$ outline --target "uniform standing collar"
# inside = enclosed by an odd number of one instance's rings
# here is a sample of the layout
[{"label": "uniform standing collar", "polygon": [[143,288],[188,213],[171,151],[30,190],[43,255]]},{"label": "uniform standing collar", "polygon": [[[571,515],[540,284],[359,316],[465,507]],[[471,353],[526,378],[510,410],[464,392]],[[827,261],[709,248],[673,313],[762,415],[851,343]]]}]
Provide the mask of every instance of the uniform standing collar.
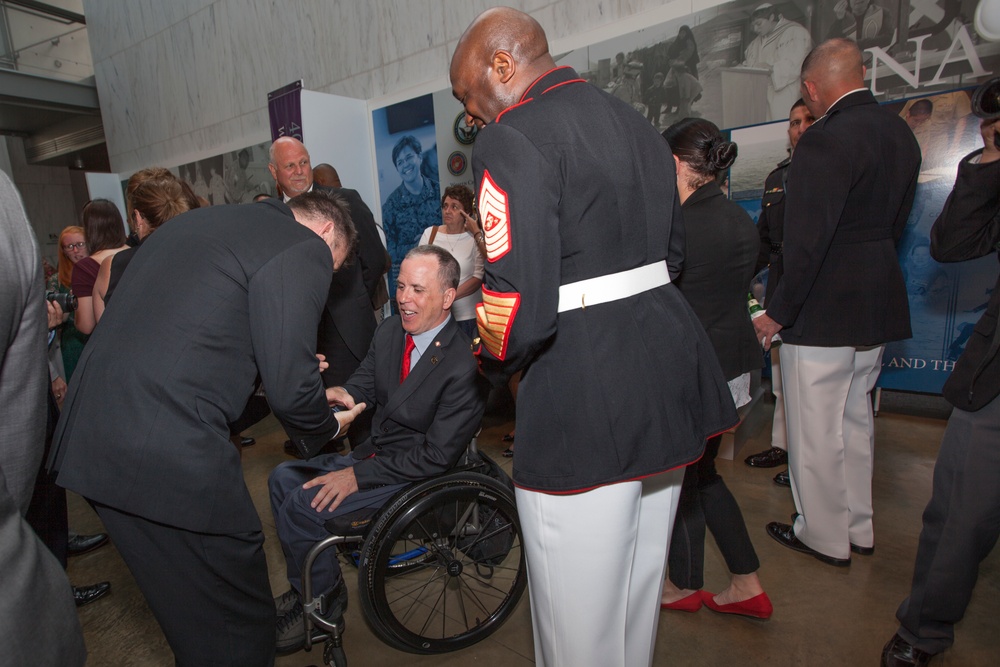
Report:
[{"label": "uniform standing collar", "polygon": [[520,100],[521,104],[539,95],[543,94],[552,87],[557,85],[577,80],[582,80],[573,68],[566,66],[560,66],[549,70],[537,78],[526,90],[523,94]]}]

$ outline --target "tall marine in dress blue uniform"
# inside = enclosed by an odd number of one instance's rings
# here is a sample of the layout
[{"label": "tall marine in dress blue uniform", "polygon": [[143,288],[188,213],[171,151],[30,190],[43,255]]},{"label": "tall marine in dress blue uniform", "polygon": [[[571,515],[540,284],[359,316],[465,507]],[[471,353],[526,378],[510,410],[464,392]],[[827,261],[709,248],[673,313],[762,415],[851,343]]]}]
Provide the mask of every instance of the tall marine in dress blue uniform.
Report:
[{"label": "tall marine in dress blue uniform", "polygon": [[683,240],[672,155],[653,127],[632,108],[582,80],[572,68],[554,66],[542,29],[531,17],[506,7],[481,14],[460,40],[451,65],[452,92],[465,106],[469,122],[481,127],[472,159],[487,247],[486,277],[478,315],[483,369],[497,380],[523,369],[517,404],[518,440],[513,469],[526,549],[535,639],[535,659],[538,665],[639,665],[651,663],[666,551],[684,466],[701,457],[707,437],[735,425],[736,411],[710,342],[681,293],[669,282],[678,276],[683,262]]},{"label": "tall marine in dress blue uniform", "polygon": [[855,43],[836,38],[819,45],[805,58],[801,74],[803,98],[817,120],[798,141],[788,172],[785,213],[794,223],[783,228],[783,277],[767,303],[767,313],[753,320],[758,336],[767,347],[778,329],[782,334],[781,365],[788,433],[789,472],[797,513],[793,525],[774,521],[766,527],[769,535],[783,545],[837,566],[848,566],[852,553],[871,554],[874,548],[872,488],[874,425],[870,396],[878,377],[884,344],[911,336],[908,303],[896,248],[912,207],[920,163],[920,148],[904,120],[880,107],[865,86],[862,56]]}]

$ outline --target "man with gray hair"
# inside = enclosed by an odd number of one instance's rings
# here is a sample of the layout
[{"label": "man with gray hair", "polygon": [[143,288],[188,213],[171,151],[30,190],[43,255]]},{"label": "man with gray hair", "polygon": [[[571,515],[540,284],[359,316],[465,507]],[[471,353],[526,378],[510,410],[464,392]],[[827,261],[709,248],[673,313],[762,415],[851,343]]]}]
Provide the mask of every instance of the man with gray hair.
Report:
[{"label": "man with gray hair", "polygon": [[[449,314],[459,282],[460,269],[456,260],[443,248],[423,244],[411,250],[403,260],[395,291],[400,314],[381,323],[363,362],[346,383],[328,390],[332,402],[349,409],[360,406],[374,409],[371,438],[356,445],[350,455],[328,454],[303,462],[292,461],[281,464],[271,473],[269,484],[273,516],[285,556],[290,589],[276,600],[278,611],[277,652],[288,653],[301,649],[305,639],[302,601],[302,570],[309,549],[328,534],[324,524],[334,517],[366,509],[375,510],[406,485],[444,472],[454,466],[477,430],[485,408],[485,395],[469,340]],[[347,594],[334,550],[327,550],[312,566],[313,589],[333,601],[326,615],[332,622],[346,610]]]}]

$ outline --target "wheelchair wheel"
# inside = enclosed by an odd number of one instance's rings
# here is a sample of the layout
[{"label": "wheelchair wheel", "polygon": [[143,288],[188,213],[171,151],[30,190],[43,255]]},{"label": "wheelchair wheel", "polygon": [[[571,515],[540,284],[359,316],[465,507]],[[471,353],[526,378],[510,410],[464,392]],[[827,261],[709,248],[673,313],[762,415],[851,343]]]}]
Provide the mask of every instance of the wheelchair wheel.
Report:
[{"label": "wheelchair wheel", "polygon": [[414,653],[431,654],[457,650],[477,643],[497,630],[513,611],[526,586],[526,574],[520,527],[512,494],[504,485],[484,475],[466,472],[425,481],[402,493],[385,509],[369,533],[362,548],[359,570],[359,598],[366,618],[377,635],[394,648]]}]

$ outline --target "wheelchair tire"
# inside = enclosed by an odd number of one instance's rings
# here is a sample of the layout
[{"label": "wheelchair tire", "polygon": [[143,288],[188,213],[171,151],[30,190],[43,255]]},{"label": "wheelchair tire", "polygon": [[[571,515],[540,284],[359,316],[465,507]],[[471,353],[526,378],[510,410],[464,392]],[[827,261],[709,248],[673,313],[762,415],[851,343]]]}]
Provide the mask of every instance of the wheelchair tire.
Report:
[{"label": "wheelchair tire", "polygon": [[[421,482],[400,495],[384,510],[364,541],[359,568],[359,598],[366,619],[380,639],[397,649],[418,654],[444,653],[471,646],[497,631],[517,605],[527,583],[520,527],[512,493],[501,483],[482,474],[465,472]],[[401,554],[417,554],[411,566],[401,569],[398,564]]]}]

